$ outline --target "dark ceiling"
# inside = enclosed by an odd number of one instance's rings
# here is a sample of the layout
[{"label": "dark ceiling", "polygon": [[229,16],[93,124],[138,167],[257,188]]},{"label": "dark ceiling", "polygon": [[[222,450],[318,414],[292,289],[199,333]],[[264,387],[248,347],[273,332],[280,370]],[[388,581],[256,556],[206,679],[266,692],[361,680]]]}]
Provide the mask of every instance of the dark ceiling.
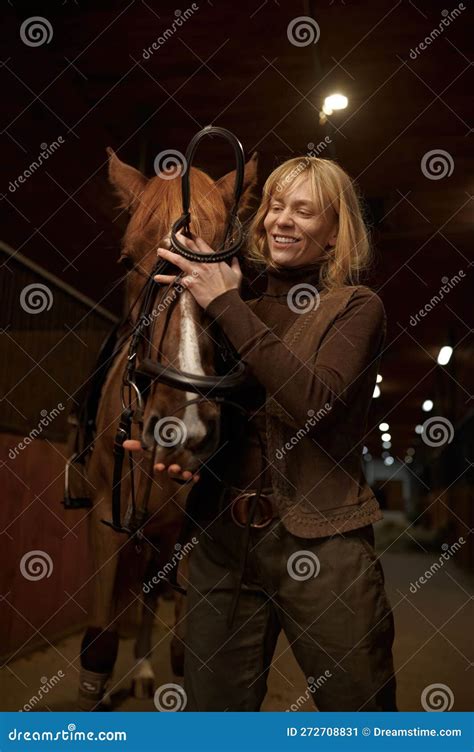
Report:
[{"label": "dark ceiling", "polygon": [[[472,335],[472,191],[474,168],[470,120],[472,96],[472,10],[430,1],[372,1],[278,2],[270,0],[202,1],[178,9],[189,16],[158,50],[143,54],[180,14],[174,3],[137,0],[98,2],[21,3],[14,0],[5,5],[2,27],[3,165],[2,239],[13,248],[111,310],[119,311],[117,255],[125,220],[116,209],[106,178],[106,146],[111,145],[122,159],[152,174],[154,157],[165,148],[183,150],[196,130],[210,123],[234,130],[248,153],[259,151],[261,180],[282,160],[302,153],[329,134],[332,143],[323,156],[334,158],[357,180],[371,216],[376,254],[374,272],[365,280],[382,298],[388,315],[388,336],[382,364],[381,396],[373,403],[368,447],[375,456],[380,453],[379,420],[387,419],[392,437],[392,453],[403,460],[407,448],[421,443],[413,428],[428,416],[420,410],[423,399],[435,398],[433,414],[446,416],[455,424],[472,409],[473,356]],[[50,42],[32,47],[21,40],[21,24],[30,16],[45,16],[54,31]],[[295,17],[312,15],[321,33],[316,44],[299,45],[289,42],[287,28]],[[200,162],[215,178],[229,169],[229,148],[213,143],[200,151]],[[12,191],[9,186],[39,154],[43,145],[62,137],[64,143],[33,176]],[[349,108],[330,117],[329,125],[320,126],[318,115],[324,97],[337,89],[349,97]],[[438,293],[444,282],[450,289],[415,326],[410,321]],[[456,348],[447,369],[436,365],[436,354],[444,343]],[[421,165],[425,154],[444,151],[431,173]]]}]

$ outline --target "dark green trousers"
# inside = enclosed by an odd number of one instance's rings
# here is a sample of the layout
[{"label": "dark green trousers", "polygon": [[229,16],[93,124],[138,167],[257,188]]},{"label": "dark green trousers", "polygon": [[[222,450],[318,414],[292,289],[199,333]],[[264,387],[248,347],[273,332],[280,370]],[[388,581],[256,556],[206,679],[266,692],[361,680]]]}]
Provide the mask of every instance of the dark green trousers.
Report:
[{"label": "dark green trousers", "polygon": [[[311,696],[319,711],[396,711],[392,648],[394,632],[392,612],[385,593],[383,572],[373,548],[373,532],[370,526],[342,535],[317,539],[296,538],[275,518],[267,528],[252,531],[245,578],[233,627],[228,629],[227,618],[235,587],[243,533],[226,512],[203,532],[190,555],[187,606],[184,686],[187,696],[187,711],[258,711],[266,693],[268,675],[278,636],[282,628],[308,683],[307,696]],[[296,696],[288,709],[297,709],[299,700]]]}]

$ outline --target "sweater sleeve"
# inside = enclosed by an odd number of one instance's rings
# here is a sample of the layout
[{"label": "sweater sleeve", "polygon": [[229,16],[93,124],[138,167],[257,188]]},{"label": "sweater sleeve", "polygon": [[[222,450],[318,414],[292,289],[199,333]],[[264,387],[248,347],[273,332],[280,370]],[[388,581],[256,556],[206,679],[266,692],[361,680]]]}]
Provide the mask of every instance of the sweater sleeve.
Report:
[{"label": "sweater sleeve", "polygon": [[[321,427],[325,429],[338,420],[358,388],[360,378],[381,352],[385,338],[386,328],[386,316],[383,304],[378,295],[367,287],[359,286],[325,335],[316,353],[312,353],[306,363],[293,353],[286,344],[266,326],[241,298],[237,289],[227,291],[211,301],[206,311],[222,328],[243,360],[247,363],[253,374],[266,390],[268,399],[273,398],[281,409],[280,418],[293,428],[300,428],[308,419],[308,410],[323,411],[324,416]],[[308,434],[317,433],[317,426]]]}]

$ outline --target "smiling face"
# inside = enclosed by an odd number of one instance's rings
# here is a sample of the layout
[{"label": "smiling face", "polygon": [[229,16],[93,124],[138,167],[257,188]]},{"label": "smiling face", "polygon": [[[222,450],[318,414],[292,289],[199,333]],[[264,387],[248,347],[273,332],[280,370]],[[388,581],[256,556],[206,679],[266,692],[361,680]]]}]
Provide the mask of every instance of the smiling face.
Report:
[{"label": "smiling face", "polygon": [[275,192],[272,196],[264,222],[269,253],[273,264],[280,267],[297,267],[315,263],[322,259],[335,244],[337,237],[337,214],[331,206],[323,210],[316,204],[309,176],[304,176],[287,191]]}]

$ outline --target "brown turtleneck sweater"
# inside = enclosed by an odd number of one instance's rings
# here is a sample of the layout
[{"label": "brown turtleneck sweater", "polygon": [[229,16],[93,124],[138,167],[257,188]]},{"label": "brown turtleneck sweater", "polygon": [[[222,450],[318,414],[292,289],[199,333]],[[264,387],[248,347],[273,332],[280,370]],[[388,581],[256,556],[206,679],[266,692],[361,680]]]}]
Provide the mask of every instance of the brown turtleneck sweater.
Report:
[{"label": "brown turtleneck sweater", "polygon": [[[266,270],[267,282],[266,291],[258,298],[250,301],[252,310],[248,310],[249,316],[257,316],[266,328],[281,339],[300,314],[289,307],[287,301],[289,291],[295,286],[303,283],[318,289],[320,264],[314,264],[302,267],[276,269],[271,267]],[[261,455],[261,447],[254,430],[247,430],[244,441],[236,442],[229,449],[233,460],[226,473],[225,482],[240,489],[255,488],[257,479],[262,470]],[[231,290],[222,294],[212,301],[205,311],[220,324],[231,341],[238,328],[243,338],[250,331],[248,323],[241,317],[243,302],[237,290]],[[259,431],[265,455],[267,446],[265,416],[266,389],[256,382],[255,389],[248,393],[242,403],[249,411],[253,428]],[[267,466],[263,476],[263,488],[271,488],[271,477]]]}]

